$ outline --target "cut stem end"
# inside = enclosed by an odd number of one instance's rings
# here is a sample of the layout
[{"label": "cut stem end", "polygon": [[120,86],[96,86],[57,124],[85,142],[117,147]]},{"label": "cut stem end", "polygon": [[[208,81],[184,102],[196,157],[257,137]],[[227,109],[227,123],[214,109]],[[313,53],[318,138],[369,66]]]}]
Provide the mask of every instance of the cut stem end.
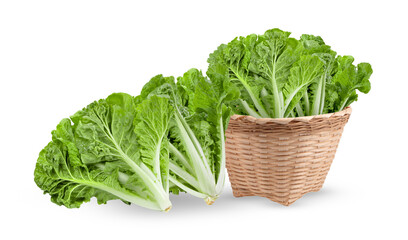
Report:
[{"label": "cut stem end", "polygon": [[171,210],[172,206],[170,206],[163,211],[165,212],[169,212]]},{"label": "cut stem end", "polygon": [[215,201],[217,199],[209,196],[206,198],[205,197],[205,201],[207,205],[212,205]]}]

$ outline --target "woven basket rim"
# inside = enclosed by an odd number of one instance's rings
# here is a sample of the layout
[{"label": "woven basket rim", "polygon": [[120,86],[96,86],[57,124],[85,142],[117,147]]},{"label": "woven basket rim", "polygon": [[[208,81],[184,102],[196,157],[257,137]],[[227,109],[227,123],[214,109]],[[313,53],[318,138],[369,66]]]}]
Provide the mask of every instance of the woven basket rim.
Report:
[{"label": "woven basket rim", "polygon": [[256,118],[252,116],[246,115],[239,115],[235,114],[231,116],[231,120],[244,120],[255,123],[260,124],[274,123],[283,124],[287,124],[293,121],[305,122],[309,122],[314,119],[327,119],[332,117],[339,116],[350,115],[353,109],[349,106],[347,107],[341,111],[333,113],[329,113],[325,114],[310,116],[301,117],[287,118]]}]

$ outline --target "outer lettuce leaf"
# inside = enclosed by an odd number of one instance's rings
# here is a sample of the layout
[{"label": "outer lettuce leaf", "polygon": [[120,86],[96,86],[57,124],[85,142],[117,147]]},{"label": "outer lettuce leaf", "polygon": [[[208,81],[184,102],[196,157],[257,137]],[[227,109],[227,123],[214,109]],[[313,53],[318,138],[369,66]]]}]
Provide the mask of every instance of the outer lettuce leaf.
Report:
[{"label": "outer lettuce leaf", "polygon": [[169,181],[168,177],[169,171],[168,167],[169,161],[168,141],[167,136],[169,127],[169,123],[173,113],[171,106],[168,104],[168,100],[166,99],[155,97],[151,97],[146,103],[150,102],[154,104],[146,104],[143,102],[138,106],[135,121],[135,132],[138,137],[138,143],[140,147],[140,153],[142,161],[152,168],[155,178],[159,180],[167,193],[169,190]]},{"label": "outer lettuce leaf", "polygon": [[290,74],[290,70],[292,66],[299,58],[299,54],[301,47],[296,39],[289,38],[290,33],[282,31],[278,29],[272,29],[265,32],[265,34],[259,37],[260,40],[253,51],[254,53],[251,59],[251,63],[248,68],[259,77],[259,80],[263,80],[268,93],[272,95],[273,100],[271,106],[272,107],[270,116],[275,117],[283,117],[285,109],[283,96],[282,95],[282,90]]},{"label": "outer lettuce leaf", "polygon": [[[168,211],[171,207],[166,188],[168,188],[167,179],[168,174],[165,145],[169,119],[171,110],[166,99],[154,97],[140,103],[137,113],[134,98],[127,94],[119,93],[91,104],[71,117],[74,126],[69,119],[64,119],[53,133],[53,140],[40,154],[35,171],[35,182],[45,193],[49,193],[53,202],[70,207],[78,207],[84,202],[89,201],[91,197],[96,197],[99,203],[104,203],[111,199],[118,199],[152,209]],[[147,123],[153,123],[153,127],[141,132],[140,127]],[[148,137],[153,135],[164,136],[165,140],[161,142],[156,137],[152,142]],[[160,158],[150,152],[160,149]],[[162,166],[159,170],[160,176],[154,175],[157,171],[157,165]],[[153,147],[145,143],[147,142],[151,144],[155,141]]]},{"label": "outer lettuce leaf", "polygon": [[119,180],[119,172],[117,168],[111,172],[107,172],[99,168],[92,167],[88,167],[81,161],[79,152],[75,145],[72,126],[69,119],[63,119],[52,134],[53,139],[40,153],[34,174],[36,183],[43,191],[51,195],[51,201],[59,205],[63,205],[69,208],[78,208],[83,202],[89,202],[92,197],[96,197],[99,204],[103,204],[112,199],[120,199],[127,203],[134,203],[147,208],[158,209],[155,203],[141,197],[138,193],[124,187]]},{"label": "outer lettuce leaf", "polygon": [[262,103],[260,97],[260,91],[263,87],[259,82],[255,81],[255,76],[253,76],[249,70],[249,66],[252,54],[252,50],[257,42],[257,35],[249,35],[249,36],[235,39],[226,45],[221,45],[214,53],[210,54],[208,61],[209,63],[208,76],[215,75],[225,75],[224,72],[227,72],[226,76],[241,92],[241,99],[238,104],[241,111],[242,111],[257,117],[266,117],[269,115]]},{"label": "outer lettuce leaf", "polygon": [[74,114],[71,118],[74,124],[76,143],[81,154],[82,161],[87,164],[110,161],[115,161],[122,158],[122,156],[128,156],[129,159],[138,159],[137,152],[136,135],[134,132],[133,120],[136,114],[136,110],[132,99],[129,95],[117,94],[112,94],[106,100],[104,99],[92,103],[82,110]]},{"label": "outer lettuce leaf", "polygon": [[304,49],[303,51],[307,54],[311,54],[319,57],[322,62],[324,63],[323,68],[323,72],[318,80],[314,82],[310,85],[308,90],[304,92],[302,103],[304,114],[309,115],[316,115],[325,113],[325,109],[326,87],[330,82],[335,69],[335,62],[336,52],[332,51],[330,46],[326,45],[322,38],[320,36],[316,36],[303,34],[300,39],[301,44],[303,45]]},{"label": "outer lettuce leaf", "polygon": [[332,80],[332,91],[337,92],[338,98],[334,100],[334,111],[340,111],[351,104],[353,102],[357,100],[357,96],[356,89],[363,93],[367,93],[371,90],[371,85],[369,79],[373,71],[369,63],[361,63],[357,65],[357,67],[353,65],[354,58],[351,56],[340,56],[336,59],[338,67],[337,66],[337,71]]}]

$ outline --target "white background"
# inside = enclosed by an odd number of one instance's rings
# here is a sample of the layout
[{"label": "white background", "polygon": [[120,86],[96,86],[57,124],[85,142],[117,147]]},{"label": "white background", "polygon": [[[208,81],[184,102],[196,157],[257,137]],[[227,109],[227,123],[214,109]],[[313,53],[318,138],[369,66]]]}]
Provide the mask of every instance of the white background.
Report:
[{"label": "white background", "polygon": [[[0,2],[0,98],[1,156],[0,193],[1,239],[232,239],[264,237],[270,239],[407,239],[408,211],[407,103],[408,76],[407,26],[408,16],[402,1],[337,1],[332,4],[328,1],[183,1],[27,1],[12,0]],[[261,34],[273,26],[292,32],[295,38],[304,33],[319,35],[341,55],[354,55],[356,62],[370,61],[374,70],[371,80],[373,90],[367,95],[360,95],[359,101],[353,104],[353,113],[346,127],[335,159],[324,186],[320,192],[307,194],[288,208],[260,197],[234,198],[228,183],[223,194],[212,206],[206,206],[203,201],[184,194],[172,197],[173,209],[168,213],[157,212],[123,204],[119,201],[112,201],[105,205],[97,205],[94,200],[78,209],[66,209],[50,202],[33,181],[33,173],[38,153],[51,139],[50,133],[61,119],[69,116],[88,104],[113,92],[124,92],[137,95],[144,83],[157,74],[178,76],[193,66],[205,70],[207,57],[219,44],[228,42],[236,36],[254,33]]]}]

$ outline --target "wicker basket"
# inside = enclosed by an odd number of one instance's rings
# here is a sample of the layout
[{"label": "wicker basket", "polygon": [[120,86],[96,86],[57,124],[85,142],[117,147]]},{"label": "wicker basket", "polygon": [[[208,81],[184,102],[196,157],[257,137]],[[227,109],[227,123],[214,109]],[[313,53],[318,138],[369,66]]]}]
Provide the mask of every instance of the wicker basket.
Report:
[{"label": "wicker basket", "polygon": [[291,204],[308,192],[315,192],[321,189],[329,170],[345,125],[351,115],[351,108],[349,107],[340,112],[314,116],[277,119],[268,118],[258,119],[250,116],[232,115],[226,134],[226,165],[233,191],[234,197],[253,196],[261,196],[287,206]]}]

